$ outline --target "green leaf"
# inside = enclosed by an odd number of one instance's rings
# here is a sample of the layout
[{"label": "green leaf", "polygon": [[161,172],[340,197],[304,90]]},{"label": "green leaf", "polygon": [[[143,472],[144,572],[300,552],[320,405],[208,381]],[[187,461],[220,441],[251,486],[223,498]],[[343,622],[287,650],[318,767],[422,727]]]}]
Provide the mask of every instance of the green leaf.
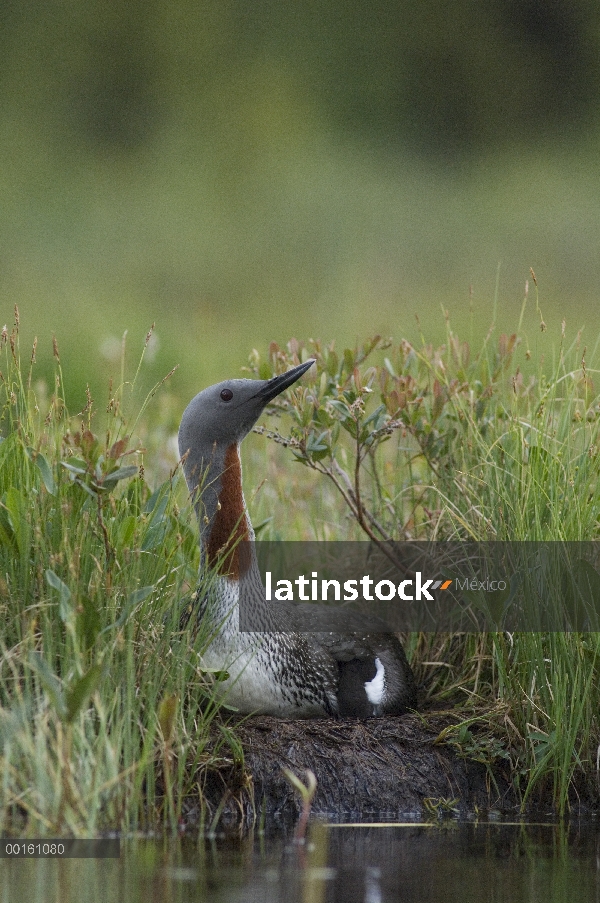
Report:
[{"label": "green leaf", "polygon": [[359,429],[357,422],[353,418],[349,417],[342,420],[341,424],[342,428],[352,436],[352,438],[356,438],[358,427]]},{"label": "green leaf", "polygon": [[23,555],[28,552],[29,546],[30,528],[27,515],[27,502],[24,496],[15,486],[11,486],[6,492],[5,503],[8,512],[10,524],[12,528],[16,543],[20,554]]},{"label": "green leaf", "polygon": [[54,496],[56,493],[56,483],[53,476],[52,470],[46,459],[42,454],[38,452],[35,458],[35,463],[40,473],[44,485],[48,493]]},{"label": "green leaf", "polygon": [[97,487],[92,487],[82,480],[77,477],[74,481],[75,484],[79,486],[90,496],[95,499],[97,498],[97,490],[96,492]]},{"label": "green leaf", "polygon": [[97,687],[103,674],[103,668],[99,663],[95,663],[82,677],[72,681],[70,686],[66,693],[66,712],[65,719],[67,723],[71,723]]},{"label": "green leaf", "polygon": [[28,457],[37,467],[39,471],[46,489],[51,495],[55,495],[56,491],[56,485],[51,468],[43,454],[32,447],[27,447],[26,452]]},{"label": "green leaf", "polygon": [[72,606],[70,602],[71,598],[71,593],[69,588],[51,569],[47,569],[45,573],[46,581],[51,587],[59,592],[59,617],[64,623],[72,616],[73,612]]},{"label": "green leaf", "polygon": [[87,463],[81,459],[71,457],[68,462],[64,461],[61,462],[62,466],[70,472],[76,475],[85,475],[88,471]]},{"label": "green leaf", "polygon": [[332,377],[336,377],[338,369],[338,356],[334,351],[330,351],[328,355],[325,367],[327,374]]},{"label": "green leaf", "polygon": [[141,513],[143,499],[146,487],[143,479],[139,475],[129,482],[125,491],[125,497],[132,513],[137,516]]},{"label": "green leaf", "polygon": [[355,365],[355,355],[353,351],[349,349],[345,349],[343,353],[344,361],[344,366],[348,373],[351,374],[353,373]]},{"label": "green leaf", "polygon": [[137,522],[137,518],[133,515],[127,515],[122,521],[119,528],[119,545],[127,547],[134,535]]},{"label": "green leaf", "polygon": [[163,520],[156,523],[151,523],[143,538],[141,545],[141,550],[145,552],[151,551],[163,545],[168,529],[167,521]]},{"label": "green leaf", "polygon": [[119,468],[112,471],[103,478],[101,485],[105,488],[116,484],[118,481],[137,475],[138,471],[138,467],[135,465],[128,465]]},{"label": "green leaf", "polygon": [[230,679],[230,673],[225,670],[217,668],[202,667],[198,667],[197,671],[199,674],[206,675],[213,677],[216,681],[224,681]]},{"label": "green leaf", "polygon": [[31,668],[36,673],[54,708],[59,718],[64,721],[67,716],[67,707],[65,698],[59,678],[53,673],[48,665],[38,652],[32,651],[29,655],[28,661]]},{"label": "green leaf", "polygon": [[308,452],[320,451],[328,448],[328,444],[323,440],[326,439],[328,434],[326,430],[317,437],[313,432],[309,435],[306,447]]},{"label": "green leaf", "polygon": [[162,518],[166,510],[168,499],[169,487],[167,483],[163,483],[154,491],[144,506],[144,513],[152,513],[152,521]]},{"label": "green leaf", "polygon": [[347,406],[346,402],[339,399],[331,399],[329,403],[341,416],[342,422],[348,419],[352,419],[352,415],[348,405]]},{"label": "green leaf", "polygon": [[314,419],[318,424],[322,426],[328,428],[332,426],[333,420],[332,416],[325,408],[321,407],[316,411]]},{"label": "green leaf", "polygon": [[[380,404],[363,422],[363,427],[367,426],[375,421],[379,421],[380,416],[383,422],[388,419],[387,414],[383,418],[381,415],[386,413],[386,407],[384,404]],[[378,422],[374,424],[374,429],[379,429],[382,424]]]}]

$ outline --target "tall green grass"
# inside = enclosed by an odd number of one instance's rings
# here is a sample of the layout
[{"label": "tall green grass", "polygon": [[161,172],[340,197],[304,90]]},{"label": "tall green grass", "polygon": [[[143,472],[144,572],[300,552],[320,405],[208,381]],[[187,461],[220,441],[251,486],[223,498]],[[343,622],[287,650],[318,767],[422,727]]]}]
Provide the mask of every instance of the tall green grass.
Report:
[{"label": "tall green grass", "polygon": [[[181,601],[197,581],[198,553],[194,517],[174,459],[172,473],[152,489],[146,474],[160,472],[156,449],[169,438],[159,414],[148,428],[160,390],[136,401],[136,381],[120,375],[101,406],[90,399],[76,416],[66,411],[59,349],[55,350],[54,386],[37,384],[34,351],[21,357],[18,314],[13,328],[0,335],[0,606],[5,620],[0,639],[0,831],[89,834],[111,828],[123,830],[177,825],[184,796],[196,795],[202,808],[202,779],[208,770],[240,758],[239,746],[212,702],[213,676],[202,671],[197,655],[207,637],[180,630]],[[363,506],[393,538],[588,540],[599,536],[600,408],[592,352],[585,351],[579,338],[567,347],[563,337],[554,360],[538,361],[516,337],[490,335],[478,350],[458,340],[449,327],[445,346],[376,343],[338,353],[329,345],[272,347],[268,361],[250,363],[264,375],[314,353],[318,372],[279,405],[281,433],[291,424],[291,443],[273,445],[267,459],[268,483],[263,486],[265,438],[245,443],[246,488],[253,521],[267,538],[355,538],[362,528],[325,470],[329,463],[348,470],[354,488],[359,470]],[[484,634],[414,634],[407,639],[407,650],[424,689],[426,706],[447,711],[452,722],[439,738],[463,755],[486,763],[492,781],[498,764],[510,775],[524,805],[546,789],[563,814],[580,788],[598,798],[594,783],[600,699],[600,636],[595,633],[490,633]],[[312,469],[288,468],[292,455]]]},{"label": "tall green grass", "polygon": [[[600,539],[600,399],[597,388],[596,349],[586,349],[580,334],[568,344],[563,331],[554,360],[527,361],[531,356],[526,347],[522,362],[515,361],[501,389],[492,399],[483,420],[478,421],[473,406],[458,399],[455,410],[466,426],[454,452],[455,471],[445,470],[442,482],[450,503],[445,504],[448,523],[468,525],[476,539],[570,542],[580,542]],[[492,721],[496,755],[505,756],[524,804],[540,790],[549,790],[561,815],[577,800],[577,787],[597,799],[595,781],[600,704],[600,636],[593,632],[540,632],[518,634],[495,633],[465,642],[474,657],[470,680],[464,678],[468,655],[464,655],[459,682],[472,707],[496,706]],[[545,580],[546,605],[560,604],[560,580]],[[492,354],[482,356],[479,366],[488,367]],[[467,745],[476,750],[477,740],[471,735]]]},{"label": "tall green grass", "polygon": [[[586,349],[580,335],[567,344],[563,329],[553,358],[536,359],[521,332],[526,309],[524,305],[517,333],[497,336],[492,329],[480,347],[473,348],[448,329],[445,344],[438,348],[375,340],[345,351],[317,342],[270,349],[268,359],[254,361],[255,370],[265,376],[310,355],[318,362],[306,377],[313,382],[278,406],[292,418],[292,428],[285,440],[298,460],[327,479],[331,491],[340,490],[334,516],[327,512],[327,539],[349,539],[365,533],[376,539],[535,541],[572,542],[598,540],[600,532],[600,399],[596,388],[595,349]],[[592,779],[596,766],[600,682],[599,677],[600,636],[595,632],[531,633],[490,632],[485,634],[415,635],[408,638],[408,650],[431,705],[452,705],[457,724],[442,736],[464,754],[490,766],[505,764],[524,805],[546,788],[562,814],[576,798],[576,788],[586,788],[597,798]],[[558,565],[540,587],[526,586],[527,591],[537,590],[539,604],[560,610],[565,603]],[[587,570],[595,607],[598,611],[600,576]],[[277,535],[277,525],[271,521],[264,529]],[[270,435],[281,445],[282,438],[277,431]],[[537,306],[540,328],[546,328]]]},{"label": "tall green grass", "polygon": [[44,391],[34,394],[35,352],[24,362],[20,358],[18,311],[14,329],[1,335],[3,363],[0,367],[0,603],[3,617],[0,650],[0,831],[25,831],[31,834],[94,834],[101,830],[146,828],[157,823],[176,827],[184,795],[198,795],[203,768],[221,757],[219,741],[207,749],[208,734],[215,711],[210,695],[211,677],[200,670],[190,636],[179,633],[180,600],[195,583],[198,564],[197,539],[177,473],[152,491],[144,477],[144,451],[132,430],[141,411],[131,408],[136,385],[123,380],[111,390],[106,407],[100,410],[91,400],[77,416],[70,416],[63,401],[61,364],[55,347],[55,386],[41,407]]}]

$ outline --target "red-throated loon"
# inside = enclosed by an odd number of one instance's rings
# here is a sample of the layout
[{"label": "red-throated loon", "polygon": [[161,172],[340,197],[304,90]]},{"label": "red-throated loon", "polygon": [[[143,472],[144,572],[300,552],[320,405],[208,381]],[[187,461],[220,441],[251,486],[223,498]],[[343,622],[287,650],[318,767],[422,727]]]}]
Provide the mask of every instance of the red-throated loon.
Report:
[{"label": "red-throated loon", "polygon": [[[259,713],[291,718],[328,717],[368,717],[372,715],[398,714],[416,706],[415,682],[401,643],[384,623],[342,610],[309,605],[297,606],[285,602],[267,603],[254,550],[254,534],[243,496],[239,446],[269,402],[299,379],[315,363],[311,359],[269,380],[229,379],[198,393],[185,410],[179,432],[179,449],[189,490],[194,497],[200,528],[201,565],[219,569],[211,591],[195,593],[195,604],[212,638],[201,659],[205,667],[227,670],[229,677],[221,685],[227,703],[243,713]],[[252,608],[254,622],[260,625],[260,632],[250,633],[239,630],[239,602],[241,585]]]}]

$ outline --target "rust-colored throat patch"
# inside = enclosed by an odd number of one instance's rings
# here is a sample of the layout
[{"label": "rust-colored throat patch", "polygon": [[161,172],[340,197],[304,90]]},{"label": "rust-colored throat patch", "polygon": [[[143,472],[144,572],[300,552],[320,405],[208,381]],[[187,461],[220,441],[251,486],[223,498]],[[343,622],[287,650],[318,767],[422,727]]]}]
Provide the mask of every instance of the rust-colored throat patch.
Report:
[{"label": "rust-colored throat patch", "polygon": [[249,548],[246,544],[249,539],[247,514],[243,498],[241,464],[238,445],[232,444],[226,450],[216,513],[211,526],[207,544],[208,561],[211,566],[216,567],[219,574],[237,580],[247,571],[250,561]]}]

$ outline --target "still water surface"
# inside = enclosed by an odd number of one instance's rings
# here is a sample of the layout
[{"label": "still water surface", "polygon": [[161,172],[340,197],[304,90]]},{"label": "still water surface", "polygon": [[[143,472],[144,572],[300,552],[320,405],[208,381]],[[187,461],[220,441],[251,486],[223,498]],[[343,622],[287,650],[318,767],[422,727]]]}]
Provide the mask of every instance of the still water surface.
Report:
[{"label": "still water surface", "polygon": [[293,844],[290,835],[253,835],[240,840],[191,841],[187,840],[123,840],[120,860],[0,861],[0,903],[89,903],[125,901],[129,903],[280,903],[360,903],[460,901],[464,903],[511,903],[600,902],[600,826],[594,823],[563,825],[487,823],[481,824],[448,822],[439,827],[385,825],[353,827],[313,824],[306,847]]}]

